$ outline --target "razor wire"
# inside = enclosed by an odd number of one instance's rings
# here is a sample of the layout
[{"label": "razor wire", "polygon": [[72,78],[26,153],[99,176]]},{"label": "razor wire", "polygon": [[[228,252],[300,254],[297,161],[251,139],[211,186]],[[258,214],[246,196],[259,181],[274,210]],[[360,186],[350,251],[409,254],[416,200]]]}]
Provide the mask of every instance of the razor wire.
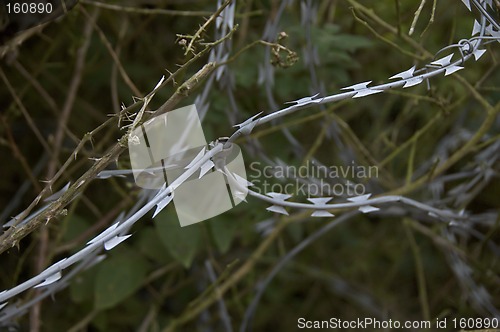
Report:
[{"label": "razor wire", "polygon": [[[287,201],[292,196],[272,192],[261,194],[250,189],[252,184],[227,170],[224,166],[224,156],[238,137],[248,135],[257,127],[266,123],[272,123],[282,117],[303,109],[348,99],[356,99],[398,88],[408,88],[421,84],[438,75],[448,76],[464,68],[465,62],[472,58],[478,61],[487,50],[480,48],[488,43],[500,41],[500,25],[487,11],[494,6],[491,0],[462,0],[468,10],[472,11],[472,3],[480,15],[480,21],[474,20],[473,30],[470,38],[461,40],[438,51],[433,61],[421,68],[414,67],[389,77],[394,82],[369,86],[373,81],[367,81],[342,88],[343,92],[322,97],[324,85],[316,80],[315,87],[321,92],[286,103],[291,105],[265,115],[258,114],[237,125],[237,130],[227,139],[220,139],[210,144],[210,149],[205,152],[203,149],[187,170],[167,187],[165,183],[159,191],[142,191],[139,199],[127,215],[123,213],[112,225],[89,241],[85,247],[71,256],[54,263],[36,276],[10,289],[0,292],[0,325],[22,314],[35,303],[67,286],[69,279],[80,271],[104,259],[100,254],[103,249],[109,251],[130,237],[127,230],[154,207],[153,218],[172,201],[176,188],[202,169],[206,172],[213,168],[226,174],[242,191],[247,190],[251,196],[271,204],[266,210],[280,214],[288,215],[287,208],[312,210],[312,217],[335,217],[330,211],[338,209],[356,209],[362,213],[376,213],[380,211],[380,206],[387,204],[402,204],[425,212],[433,221],[444,222],[451,226],[465,227],[461,221],[469,217],[464,211],[454,212],[449,209],[442,209],[401,196],[387,196],[373,197],[369,194],[348,198],[347,202],[329,203],[334,197],[308,198],[309,203]],[[197,97],[197,102],[202,105],[200,114],[204,115],[207,109],[206,98],[214,80],[221,81],[221,86],[229,92],[234,106],[232,75],[223,66],[210,78],[203,93]],[[469,274],[463,277],[470,289],[476,290],[473,296],[484,303],[489,312],[498,312],[488,299],[487,291],[473,283]],[[10,303],[12,298],[31,288],[43,288],[44,292],[20,306]],[[231,29],[234,22],[234,3],[223,11],[221,20],[217,22],[217,33],[222,33],[220,29]],[[231,48],[230,44],[223,43],[216,47],[211,55],[211,59],[221,63],[228,58]],[[318,62],[313,45],[308,45],[304,52],[309,55],[305,58],[313,77],[314,67]],[[273,79],[273,67],[264,67],[259,71],[267,85],[265,91],[271,91]],[[264,35],[269,38],[273,37],[277,31],[279,19],[267,23]],[[128,175],[132,170],[102,171],[98,178]],[[465,269],[459,268],[463,261],[457,255],[449,257],[454,263],[456,275]],[[302,11],[312,13],[314,7],[311,1],[302,1],[301,5]],[[280,17],[285,7],[294,1],[283,1],[276,17]],[[296,139],[283,128],[284,134],[293,146]],[[499,143],[491,148],[490,152],[498,157]],[[77,263],[79,264],[63,277],[61,272]],[[449,179],[438,177],[434,183],[438,186]],[[451,54],[438,58],[438,54],[451,49]],[[476,176],[477,172],[455,175],[465,177]],[[276,105],[272,96],[268,93],[269,105]],[[304,14],[301,22],[307,26],[308,16]],[[491,169],[486,169],[482,177],[491,175]],[[490,218],[476,218],[478,222],[485,222]],[[456,54],[460,55],[457,60],[451,61]],[[33,217],[38,211],[28,217],[23,223]],[[56,194],[61,194],[68,188],[66,187]],[[335,128],[331,134],[335,136]],[[451,239],[453,235],[446,235]]]}]

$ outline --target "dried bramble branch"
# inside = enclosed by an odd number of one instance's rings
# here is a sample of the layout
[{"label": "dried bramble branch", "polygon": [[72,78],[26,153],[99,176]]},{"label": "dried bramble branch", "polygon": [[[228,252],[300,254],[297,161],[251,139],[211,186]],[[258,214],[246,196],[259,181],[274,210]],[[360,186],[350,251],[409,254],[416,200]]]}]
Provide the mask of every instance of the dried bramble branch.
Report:
[{"label": "dried bramble branch", "polygon": [[[24,237],[43,224],[59,217],[65,214],[64,207],[72,201],[84,188],[88,182],[95,178],[99,172],[103,170],[121,154],[125,149],[127,145],[128,135],[124,135],[113,148],[99,160],[66,191],[58,200],[54,202],[41,214],[26,224],[16,227],[12,227],[0,237],[0,253],[14,246]],[[152,114],[147,118],[173,110],[175,106],[181,100],[190,94],[192,90],[198,86],[215,68],[215,63],[208,63],[189,79],[184,82],[166,102],[158,109],[157,113]],[[203,50],[198,53],[167,79],[162,81],[153,91],[143,98],[140,102],[151,99],[156,90],[161,88],[167,84],[182,71],[210,50],[213,44],[206,45]],[[44,190],[33,203],[28,210],[37,205],[43,195],[47,192]],[[120,113],[125,113],[131,109],[136,107],[140,104],[137,103],[125,109]],[[208,21],[212,22],[213,18]]]},{"label": "dried bramble branch", "polygon": [[[119,156],[126,148],[128,140],[128,133],[120,138],[118,143],[113,147],[103,156],[84,174],[57,200],[49,205],[44,212],[29,222],[20,226],[13,228],[10,234],[5,234],[0,237],[0,253],[11,248],[17,244],[20,240],[43,224],[51,221],[65,215],[66,211],[64,208],[68,204],[80,193],[84,190],[85,186]],[[196,74],[187,81],[188,85],[182,85],[177,90],[165,103],[161,108],[162,112],[172,111],[181,99],[189,95],[190,91],[201,83],[201,79],[207,75],[207,71],[211,71],[215,67],[212,62],[206,65]]]}]

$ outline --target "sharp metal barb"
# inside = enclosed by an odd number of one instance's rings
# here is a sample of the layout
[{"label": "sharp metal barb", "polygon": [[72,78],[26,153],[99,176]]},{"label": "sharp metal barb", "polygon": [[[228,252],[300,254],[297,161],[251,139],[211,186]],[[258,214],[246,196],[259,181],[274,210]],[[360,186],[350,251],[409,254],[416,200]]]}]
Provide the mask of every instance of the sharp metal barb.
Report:
[{"label": "sharp metal barb", "polygon": [[388,79],[394,79],[398,78],[403,79],[403,80],[408,79],[413,77],[413,73],[415,72],[416,66],[413,66],[413,67],[407,70],[392,76]]},{"label": "sharp metal barb", "polygon": [[464,67],[458,66],[451,66],[447,68],[446,68],[445,72],[445,76],[451,75],[452,74],[459,70],[464,69]]},{"label": "sharp metal barb", "polygon": [[185,167],[185,169],[189,169],[190,168],[194,165],[204,156],[206,149],[204,146],[199,152],[195,158]]},{"label": "sharp metal barb", "polygon": [[251,117],[243,122],[239,124],[234,125],[233,127],[237,127],[240,128],[244,127],[253,122],[254,122],[255,119],[263,113],[264,112],[259,112],[259,113]]},{"label": "sharp metal barb", "polygon": [[462,1],[465,5],[469,11],[473,10],[471,9],[470,0],[462,0]]},{"label": "sharp metal barb", "polygon": [[162,75],[162,77],[155,87],[154,87],[153,91],[157,90],[161,85],[164,81],[165,79],[165,75]]},{"label": "sharp metal barb", "polygon": [[56,200],[64,194],[68,189],[71,183],[72,182],[68,182],[64,187],[55,193],[49,196],[44,199],[44,202],[51,202]]},{"label": "sharp metal barb", "polygon": [[419,84],[422,83],[424,79],[420,76],[419,76],[417,77],[416,77],[406,80],[406,82],[403,87],[404,88],[408,88]]},{"label": "sharp metal barb", "polygon": [[371,194],[367,194],[363,195],[354,197],[347,198],[348,201],[355,202],[362,202],[368,200],[371,196]]},{"label": "sharp metal barb", "polygon": [[132,235],[130,234],[128,235],[120,236],[116,236],[112,238],[104,243],[104,248],[109,251],[110,250],[117,246],[119,244],[127,239]]},{"label": "sharp metal barb", "polygon": [[474,22],[472,34],[471,36],[475,36],[475,35],[479,34],[482,28],[481,24],[476,20],[474,20]]},{"label": "sharp metal barb", "polygon": [[317,198],[308,198],[307,200],[314,204],[315,205],[324,205],[326,204],[334,198],[332,197],[319,197]]},{"label": "sharp metal barb", "polygon": [[359,211],[363,213],[367,213],[374,212],[380,210],[379,208],[369,205],[365,206],[363,206],[358,209]]},{"label": "sharp metal barb", "polygon": [[341,88],[341,90],[348,90],[350,89],[356,91],[361,90],[369,88],[367,86],[373,81],[367,81],[365,82],[364,82],[352,85],[347,87]]},{"label": "sharp metal barb", "polygon": [[62,273],[59,271],[54,274],[46,278],[45,281],[35,286],[34,287],[34,288],[38,288],[50,285],[57,281],[62,277]]},{"label": "sharp metal barb", "polygon": [[284,201],[289,198],[293,196],[292,195],[280,193],[272,192],[268,192],[270,193],[266,193],[266,195],[273,198],[278,201]]},{"label": "sharp metal barb", "polygon": [[154,219],[172,200],[174,196],[174,194],[172,191],[167,197],[163,199],[158,203],[155,211],[152,218]]},{"label": "sharp metal barb", "polygon": [[237,181],[241,186],[248,187],[254,186],[254,184],[246,179],[242,177],[236,173],[232,173],[232,174],[236,179]]},{"label": "sharp metal barb", "polygon": [[451,60],[454,54],[451,54],[447,56],[435,61],[431,62],[431,65],[442,66],[440,67],[445,67],[451,64]]},{"label": "sharp metal barb", "polygon": [[313,217],[334,217],[334,214],[331,213],[327,211],[323,210],[316,210],[310,215]]},{"label": "sharp metal barb", "polygon": [[317,99],[313,99],[316,98],[319,94],[320,93],[316,93],[315,95],[310,96],[301,98],[297,100],[286,102],[284,103],[287,104],[303,105],[307,104],[312,103],[317,103],[321,102],[322,98]]},{"label": "sharp metal barb", "polygon": [[478,60],[485,54],[486,50],[484,49],[477,49],[477,50],[473,52],[474,57],[476,61]]},{"label": "sharp metal barb", "polygon": [[239,191],[235,191],[234,194],[235,197],[247,203],[248,203],[246,199],[246,193]]},{"label": "sharp metal barb", "polygon": [[209,160],[206,162],[201,166],[199,178],[200,179],[207,173],[215,166],[213,162],[210,160]]},{"label": "sharp metal barb", "polygon": [[87,245],[95,243],[99,241],[111,233],[118,227],[119,223],[120,222],[117,222],[111,226],[104,231],[88,242],[87,241]]},{"label": "sharp metal barb", "polygon": [[359,92],[355,94],[352,98],[359,98],[374,94],[380,93],[384,91],[383,90],[379,90],[368,88],[367,89],[359,91]]},{"label": "sharp metal barb", "polygon": [[288,216],[289,214],[284,207],[276,205],[275,205],[268,207],[266,210],[277,213],[281,214],[286,215]]}]

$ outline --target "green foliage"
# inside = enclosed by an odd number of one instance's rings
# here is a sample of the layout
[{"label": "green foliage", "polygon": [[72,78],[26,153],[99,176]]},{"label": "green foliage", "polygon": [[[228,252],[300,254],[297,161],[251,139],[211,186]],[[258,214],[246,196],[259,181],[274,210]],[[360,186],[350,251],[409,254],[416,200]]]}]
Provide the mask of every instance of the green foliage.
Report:
[{"label": "green foliage", "polygon": [[233,214],[229,213],[227,215],[225,214],[217,218],[214,218],[208,221],[208,225],[213,239],[217,247],[221,253],[225,253],[229,250],[232,241],[237,230],[239,225],[239,221],[235,218]]},{"label": "green foliage", "polygon": [[182,264],[185,268],[189,268],[201,244],[202,238],[202,224],[197,224],[184,227],[181,227],[175,217],[172,213],[160,213],[155,220],[156,229],[163,244],[173,258]]},{"label": "green foliage", "polygon": [[76,303],[80,303],[86,301],[93,301],[94,290],[95,286],[95,279],[97,271],[97,267],[95,267],[87,271],[85,271],[78,275],[70,285],[70,294],[71,300]]},{"label": "green foliage", "polygon": [[150,259],[159,264],[165,264],[171,261],[171,259],[167,249],[163,244],[162,240],[159,235],[159,230],[152,227],[146,227],[140,230],[137,235],[137,249],[146,257]]},{"label": "green foliage", "polygon": [[148,270],[148,264],[143,258],[129,249],[119,255],[110,258],[101,263],[98,269],[95,281],[94,294],[95,308],[99,310],[108,309],[113,307],[134,293],[141,285]]}]

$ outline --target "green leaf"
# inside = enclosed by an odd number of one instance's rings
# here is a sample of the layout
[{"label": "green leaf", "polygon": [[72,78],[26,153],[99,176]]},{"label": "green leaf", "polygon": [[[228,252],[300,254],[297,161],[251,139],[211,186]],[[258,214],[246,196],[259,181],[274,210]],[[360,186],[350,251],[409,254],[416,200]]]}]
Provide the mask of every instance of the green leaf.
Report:
[{"label": "green leaf", "polygon": [[76,303],[80,303],[86,301],[91,301],[94,287],[97,270],[96,267],[94,267],[75,276],[70,285],[70,296],[72,300]]},{"label": "green leaf", "polygon": [[99,310],[110,308],[114,306],[135,292],[140,286],[147,272],[147,263],[143,258],[131,251],[130,253],[125,253],[121,252],[120,255],[112,257],[102,262],[97,273],[94,290],[95,308]]},{"label": "green leaf", "polygon": [[162,242],[172,257],[183,265],[184,267],[189,268],[195,256],[201,240],[201,224],[197,224],[184,227],[180,227],[179,223],[171,211],[165,211],[164,213],[160,213],[155,219],[156,228]]},{"label": "green leaf", "polygon": [[66,221],[65,219],[64,232],[62,238],[63,242],[68,242],[75,239],[79,236],[90,227],[90,223],[82,217],[75,214],[72,214]]},{"label": "green leaf", "polygon": [[136,245],[138,249],[143,255],[152,260],[159,263],[164,264],[171,262],[171,258],[168,253],[159,236],[157,231],[151,227],[147,227],[141,230],[137,235]]},{"label": "green leaf", "polygon": [[230,247],[232,241],[234,237],[234,234],[238,226],[238,220],[230,215],[221,215],[207,222],[208,223],[212,237],[217,247],[221,253],[226,253]]}]

